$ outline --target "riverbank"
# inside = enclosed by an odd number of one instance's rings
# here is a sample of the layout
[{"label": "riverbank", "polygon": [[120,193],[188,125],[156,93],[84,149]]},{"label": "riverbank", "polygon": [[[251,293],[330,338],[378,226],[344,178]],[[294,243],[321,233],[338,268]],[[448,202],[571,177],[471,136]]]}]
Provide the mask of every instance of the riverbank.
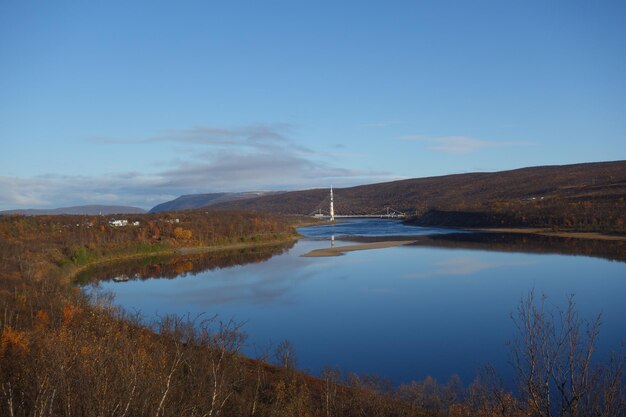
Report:
[{"label": "riverbank", "polygon": [[296,235],[292,235],[282,239],[273,240],[258,242],[247,242],[206,246],[173,247],[161,250],[150,252],[133,253],[124,255],[107,256],[93,261],[90,261],[78,267],[74,267],[63,275],[63,280],[68,283],[73,282],[79,274],[94,267],[130,260],[146,258],[157,256],[195,255],[216,252],[234,250],[239,250],[273,246],[290,243],[300,238]]},{"label": "riverbank", "polygon": [[626,235],[602,233],[598,232],[576,232],[556,231],[552,231],[548,229],[536,228],[464,228],[465,231],[470,231],[494,233],[532,234],[546,236],[579,239],[588,239],[612,241],[626,241]]}]

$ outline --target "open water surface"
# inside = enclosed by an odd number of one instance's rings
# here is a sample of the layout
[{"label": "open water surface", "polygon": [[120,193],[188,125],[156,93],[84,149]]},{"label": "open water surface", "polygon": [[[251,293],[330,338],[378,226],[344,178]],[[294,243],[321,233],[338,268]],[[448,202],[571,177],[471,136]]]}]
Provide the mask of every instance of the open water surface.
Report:
[{"label": "open water surface", "polygon": [[[139,311],[147,318],[170,313],[219,315],[221,319],[245,322],[243,329],[248,335],[245,353],[252,357],[287,338],[295,346],[299,367],[317,375],[324,366],[334,366],[342,370],[379,375],[396,383],[418,380],[430,375],[443,383],[455,372],[468,384],[486,363],[493,364],[509,384],[512,378],[507,341],[515,335],[511,317],[520,301],[531,289],[548,297],[548,303],[563,307],[568,295],[575,294],[578,310],[583,317],[591,318],[602,313],[602,323],[597,355],[604,359],[626,339],[626,263],[598,258],[557,254],[527,253],[517,247],[496,251],[481,246],[469,247],[405,246],[353,252],[340,257],[310,258],[301,255],[318,248],[351,244],[344,236],[403,236],[451,232],[445,229],[421,229],[386,220],[361,219],[331,226],[318,226],[299,229],[304,237],[290,249],[271,257],[250,253],[253,263],[196,271],[186,266],[175,279],[137,277],[126,282],[101,281],[97,287],[114,293],[116,302],[131,311]],[[240,253],[241,262],[246,262],[246,253]]]}]

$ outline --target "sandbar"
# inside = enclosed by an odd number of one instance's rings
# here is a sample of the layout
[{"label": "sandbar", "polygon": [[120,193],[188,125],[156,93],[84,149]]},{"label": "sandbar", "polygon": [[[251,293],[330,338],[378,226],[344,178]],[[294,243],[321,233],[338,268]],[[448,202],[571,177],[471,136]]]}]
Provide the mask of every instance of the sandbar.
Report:
[{"label": "sandbar", "polygon": [[301,256],[305,257],[318,257],[339,256],[343,255],[347,252],[365,250],[386,248],[410,244],[416,242],[413,240],[404,240],[400,241],[387,241],[368,243],[353,245],[340,246],[329,248],[315,249]]}]

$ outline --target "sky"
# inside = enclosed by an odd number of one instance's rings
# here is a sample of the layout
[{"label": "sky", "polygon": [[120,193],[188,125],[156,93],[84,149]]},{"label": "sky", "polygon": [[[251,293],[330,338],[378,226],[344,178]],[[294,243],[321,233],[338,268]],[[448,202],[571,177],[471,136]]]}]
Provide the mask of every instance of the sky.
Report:
[{"label": "sky", "polygon": [[443,1],[158,1],[0,1],[0,209],[47,208],[87,204],[131,205],[147,208],[184,194],[238,191],[340,187],[401,179],[480,171],[498,171],[523,167],[626,159],[626,1]]}]

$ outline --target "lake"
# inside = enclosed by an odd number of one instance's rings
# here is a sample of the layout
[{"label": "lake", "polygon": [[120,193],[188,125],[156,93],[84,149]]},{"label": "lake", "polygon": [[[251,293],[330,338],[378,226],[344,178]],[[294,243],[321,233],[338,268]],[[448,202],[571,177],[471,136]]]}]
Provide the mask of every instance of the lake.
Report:
[{"label": "lake", "polygon": [[[546,294],[549,303],[564,307],[567,295],[574,294],[579,312],[587,319],[603,314],[597,356],[604,359],[626,339],[626,263],[605,259],[624,255],[623,248],[614,243],[576,242],[566,239],[460,233],[449,229],[429,229],[406,226],[396,221],[359,218],[339,224],[309,227],[298,230],[304,237],[291,247],[251,251],[235,251],[221,258],[211,255],[200,262],[191,258],[174,263],[145,262],[142,270],[123,265],[99,271],[98,278],[111,277],[123,271],[138,278],[124,282],[100,281],[98,289],[113,292],[116,303],[147,318],[170,313],[219,315],[221,319],[243,322],[248,338],[244,353],[252,357],[287,338],[296,348],[298,367],[317,375],[323,367],[332,366],[347,371],[380,375],[396,384],[432,376],[442,383],[457,373],[467,385],[485,364],[493,364],[509,385],[512,377],[507,341],[515,335],[511,316],[522,298],[533,288],[538,295]],[[331,246],[354,245],[354,240],[376,240],[382,236],[421,236],[414,245],[351,252],[339,257],[308,258],[300,256],[312,250]],[[579,253],[600,255],[589,257]]]}]

